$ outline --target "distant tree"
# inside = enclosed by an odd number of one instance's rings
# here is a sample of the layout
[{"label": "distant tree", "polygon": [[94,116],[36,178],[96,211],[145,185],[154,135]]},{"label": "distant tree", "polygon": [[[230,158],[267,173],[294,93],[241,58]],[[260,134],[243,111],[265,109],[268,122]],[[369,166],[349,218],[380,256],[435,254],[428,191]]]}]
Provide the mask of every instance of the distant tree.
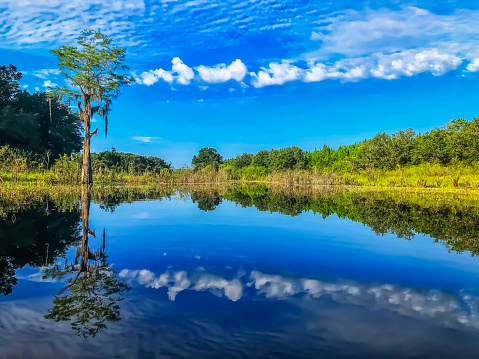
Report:
[{"label": "distant tree", "polygon": [[143,173],[148,170],[149,172],[156,173],[160,173],[160,171],[166,168],[171,168],[171,163],[168,163],[161,158],[152,156],[142,156],[130,153],[117,152],[115,149],[92,154],[92,166],[95,171],[101,168],[116,168],[121,169],[126,172]]},{"label": "distant tree", "polygon": [[376,134],[372,139],[366,140],[364,142],[360,153],[359,154],[359,160],[362,167],[369,170],[370,169],[380,168],[381,169],[392,169],[392,168],[389,162],[389,156],[391,145],[391,136],[384,132]]},{"label": "distant tree", "polygon": [[451,150],[448,146],[449,141],[448,140],[449,134],[447,130],[443,128],[437,128],[423,134],[416,135],[414,149],[412,155],[412,164],[428,163],[437,163],[443,165],[445,165],[449,163],[451,159]]},{"label": "distant tree", "polygon": [[479,160],[479,118],[475,117],[470,121],[460,119],[452,120],[446,127],[449,133],[448,140],[448,145],[452,157],[460,161],[463,161],[467,163],[471,163]]},{"label": "distant tree", "polygon": [[96,134],[97,129],[91,133],[91,120],[96,113],[102,116],[105,124],[105,136],[107,135],[108,123],[108,114],[111,108],[112,100],[118,97],[121,86],[131,84],[134,80],[126,74],[128,67],[124,65],[125,55],[125,49],[113,47],[111,39],[98,31],[84,30],[77,41],[77,46],[64,46],[50,51],[57,56],[61,73],[65,78],[70,87],[58,87],[54,89],[54,93],[61,98],[65,98],[77,104],[79,113],[84,125],[84,139],[82,173],[82,184],[89,184],[93,183],[92,176],[90,149],[91,137]]},{"label": "distant tree", "polygon": [[191,162],[193,169],[195,170],[203,168],[209,165],[219,164],[223,163],[223,157],[219,154],[215,148],[208,148],[206,147],[199,150],[198,155],[194,156]]},{"label": "distant tree", "polygon": [[415,145],[414,139],[416,135],[412,129],[408,129],[404,130],[400,130],[396,133],[392,135],[391,140],[390,156],[391,168],[395,168],[399,167],[404,166],[411,162],[413,150]]},{"label": "distant tree", "polygon": [[13,98],[19,89],[19,85],[18,81],[22,78],[22,73],[17,71],[17,68],[11,64],[8,66],[0,65],[0,108],[8,105]]},{"label": "distant tree", "polygon": [[273,169],[277,170],[288,169],[301,169],[305,168],[306,162],[303,154],[303,150],[295,146],[284,148],[278,150],[272,150],[270,153],[270,165]]},{"label": "distant tree", "polygon": [[249,166],[252,164],[253,158],[254,157],[253,154],[244,153],[240,155],[238,155],[235,157],[232,162],[234,166],[235,167],[239,169],[245,167]]},{"label": "distant tree", "polygon": [[259,167],[261,166],[267,168],[269,167],[270,163],[270,152],[266,150],[259,150],[253,158],[252,164],[255,166]]}]

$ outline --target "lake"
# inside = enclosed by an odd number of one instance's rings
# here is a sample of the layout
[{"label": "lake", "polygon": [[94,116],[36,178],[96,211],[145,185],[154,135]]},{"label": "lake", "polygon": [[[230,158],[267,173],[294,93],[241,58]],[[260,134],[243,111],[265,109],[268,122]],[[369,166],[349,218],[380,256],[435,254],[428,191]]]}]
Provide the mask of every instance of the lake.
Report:
[{"label": "lake", "polygon": [[81,197],[68,194],[16,203],[0,202],[0,358],[377,358],[470,358],[479,354],[479,213],[475,200],[455,196],[443,197],[415,194],[319,189],[283,190],[258,185],[185,189],[146,190],[120,189],[83,191]]}]

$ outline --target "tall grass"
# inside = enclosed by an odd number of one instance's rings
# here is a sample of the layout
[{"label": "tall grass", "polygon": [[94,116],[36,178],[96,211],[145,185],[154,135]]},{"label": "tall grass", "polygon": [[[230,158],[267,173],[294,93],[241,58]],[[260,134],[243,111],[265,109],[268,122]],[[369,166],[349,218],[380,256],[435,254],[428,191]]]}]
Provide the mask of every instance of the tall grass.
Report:
[{"label": "tall grass", "polygon": [[[100,164],[95,164],[93,176],[95,183],[111,183],[131,185],[163,184],[178,185],[218,184],[232,182],[261,182],[286,186],[320,185],[383,187],[430,188],[461,189],[479,189],[479,162],[468,165],[453,162],[450,166],[428,163],[407,166],[388,171],[375,169],[358,171],[342,171],[331,169],[320,170],[316,168],[291,170],[269,171],[263,167],[249,166],[238,169],[227,165],[215,166],[208,166],[202,169],[195,171],[189,168],[174,169],[166,168],[158,172],[151,172],[147,169],[141,172],[131,169],[127,171],[117,166],[106,167]],[[48,169],[17,150],[5,146],[0,148],[0,186],[4,186],[8,183],[35,183],[41,186],[56,185],[72,185],[80,183],[81,169],[81,158],[77,156],[62,156]]]}]

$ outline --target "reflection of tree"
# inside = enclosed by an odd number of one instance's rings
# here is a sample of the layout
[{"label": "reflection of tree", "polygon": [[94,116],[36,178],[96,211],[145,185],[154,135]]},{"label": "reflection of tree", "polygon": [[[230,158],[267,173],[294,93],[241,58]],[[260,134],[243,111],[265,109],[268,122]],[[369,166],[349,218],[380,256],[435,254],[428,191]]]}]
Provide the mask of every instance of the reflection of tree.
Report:
[{"label": "reflection of tree", "polygon": [[27,209],[22,210],[6,218],[0,218],[0,293],[7,295],[12,293],[12,287],[18,283],[15,277],[15,270],[25,266],[38,267],[54,263],[57,257],[64,255],[68,248],[79,240],[79,230],[78,225],[80,218],[79,212],[60,212],[56,210],[50,210],[51,203],[47,199],[42,205],[34,205]]},{"label": "reflection of tree", "polygon": [[222,199],[217,191],[206,192],[200,191],[191,191],[191,198],[193,203],[197,203],[199,209],[206,212],[215,210],[218,205],[222,203]]},{"label": "reflection of tree", "polygon": [[76,272],[76,276],[68,279],[67,284],[55,297],[53,301],[54,306],[45,317],[59,322],[71,322],[72,329],[76,331],[78,335],[83,337],[94,336],[107,327],[106,322],[116,322],[120,320],[120,309],[119,304],[123,299],[122,294],[131,289],[125,283],[119,282],[115,270],[108,264],[105,250],[105,231],[103,231],[103,242],[101,248],[94,253],[89,246],[89,235],[95,236],[95,232],[89,228],[90,193],[87,187],[82,190],[82,224],[83,230],[82,245],[77,250],[74,264],[70,264],[66,261],[62,269],[58,266],[51,267],[44,271],[45,277],[59,278]]},{"label": "reflection of tree", "polygon": [[15,269],[13,265],[11,257],[0,257],[0,294],[3,294],[5,296],[12,293],[13,287],[15,285],[18,283],[18,279],[15,276]]}]

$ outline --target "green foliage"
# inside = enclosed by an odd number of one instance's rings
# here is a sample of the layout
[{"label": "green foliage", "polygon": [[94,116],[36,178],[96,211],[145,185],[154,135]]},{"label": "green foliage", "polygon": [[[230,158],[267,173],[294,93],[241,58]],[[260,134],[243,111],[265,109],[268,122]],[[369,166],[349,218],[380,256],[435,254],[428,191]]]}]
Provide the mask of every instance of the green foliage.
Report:
[{"label": "green foliage", "polygon": [[293,169],[304,169],[306,165],[303,154],[303,150],[296,146],[292,146],[278,150],[270,150],[270,168],[274,170]]},{"label": "green foliage", "polygon": [[235,158],[229,159],[225,161],[225,165],[232,166],[237,169],[240,169],[251,165],[253,160],[253,154],[244,153],[240,155],[235,156],[237,157]]},{"label": "green foliage", "polygon": [[50,173],[53,177],[54,182],[67,183],[75,184],[80,182],[81,168],[81,157],[78,155],[63,155],[57,160],[51,168],[51,172]]},{"label": "green foliage", "polygon": [[222,163],[223,163],[223,157],[219,154],[215,148],[208,148],[206,147],[199,150],[198,155],[195,155],[190,163],[195,171],[210,165],[215,167]]},{"label": "green foliage", "polygon": [[[81,125],[78,115],[74,114],[66,104],[61,102],[57,99],[49,97],[49,94],[44,92],[37,92],[30,94],[26,91],[22,91],[17,93],[14,104],[19,109],[27,113],[34,113],[35,115],[37,126],[36,136],[38,137],[38,146],[41,148],[35,152],[45,154],[48,150],[52,159],[64,154],[70,154],[79,152],[82,148]],[[34,128],[33,126],[28,133],[31,133]]]},{"label": "green foliage", "polygon": [[48,93],[38,91],[33,94],[23,91],[19,91],[19,85],[17,81],[21,79],[22,74],[16,71],[14,65],[7,66],[0,66],[0,145],[8,145],[29,152],[48,167],[50,161],[64,154],[71,154],[79,151],[82,145],[79,119],[77,115],[73,114],[69,107],[50,97]]},{"label": "green foliage", "polygon": [[270,152],[266,150],[259,150],[253,158],[252,164],[257,167],[261,167],[268,168],[270,165]]},{"label": "green foliage", "polygon": [[359,162],[363,168],[369,169],[376,168],[390,170],[403,166],[411,162],[412,155],[414,147],[414,140],[415,134],[412,128],[404,131],[399,131],[393,135],[389,135],[385,133],[379,133],[371,139],[364,142],[361,150],[359,153]]},{"label": "green foliage", "polygon": [[22,73],[18,72],[16,67],[11,64],[8,66],[1,65],[0,68],[0,109],[10,104],[13,99],[19,88],[18,81],[22,78]]},{"label": "green foliage", "polygon": [[9,145],[13,147],[38,153],[42,151],[40,143],[39,125],[37,121],[37,116],[30,113],[27,113],[22,110],[18,110],[11,106],[7,106],[0,109],[0,145]]},{"label": "green foliage", "polygon": [[131,174],[142,174],[147,171],[152,173],[159,174],[162,170],[171,168],[171,163],[167,163],[162,158],[151,156],[142,156],[130,153],[126,153],[118,152],[114,149],[92,154],[92,166],[95,172],[98,173],[105,169],[116,169]]},{"label": "green foliage", "polygon": [[[77,46],[65,46],[50,51],[58,57],[60,73],[65,77],[69,87],[56,87],[53,93],[61,98],[65,97],[69,100],[77,103],[80,115],[84,121],[88,121],[88,127],[91,118],[97,113],[105,120],[105,136],[107,135],[108,125],[108,113],[110,109],[112,100],[118,97],[121,87],[133,83],[133,78],[126,74],[128,67],[124,64],[126,51],[122,48],[113,47],[113,41],[99,31],[85,30],[77,40]],[[75,87],[77,90],[70,89]]]}]

